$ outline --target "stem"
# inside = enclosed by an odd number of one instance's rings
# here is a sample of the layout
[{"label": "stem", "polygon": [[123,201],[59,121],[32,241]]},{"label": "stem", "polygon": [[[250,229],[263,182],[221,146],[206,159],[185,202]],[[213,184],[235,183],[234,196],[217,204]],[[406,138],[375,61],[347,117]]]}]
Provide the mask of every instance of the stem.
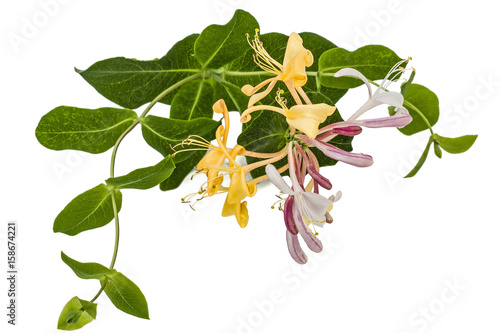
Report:
[{"label": "stem", "polygon": [[[157,96],[146,108],[143,112],[121,135],[116,142],[112,152],[110,166],[110,177],[114,179],[115,164],[117,151],[120,144],[128,133],[130,133],[141,121],[145,117],[155,104],[165,97],[169,93],[188,82],[205,75],[205,73],[197,73],[192,75],[191,75],[169,87]],[[113,269],[116,261],[118,251],[120,230],[118,212],[115,190],[112,190],[111,195],[113,209],[115,222],[115,242],[113,254],[109,269]],[[102,293],[107,283],[107,279],[94,297],[90,302],[94,302]]]}]

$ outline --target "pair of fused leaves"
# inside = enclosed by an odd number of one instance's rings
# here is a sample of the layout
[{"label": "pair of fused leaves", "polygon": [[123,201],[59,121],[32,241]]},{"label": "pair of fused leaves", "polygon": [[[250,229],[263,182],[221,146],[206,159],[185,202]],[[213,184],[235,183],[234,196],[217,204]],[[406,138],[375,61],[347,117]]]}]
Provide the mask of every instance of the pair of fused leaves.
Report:
[{"label": "pair of fused leaves", "polygon": [[[149,319],[148,304],[143,294],[137,285],[121,273],[113,269],[109,269],[102,265],[97,263],[82,263],[70,258],[61,251],[61,258],[73,271],[80,279],[98,279],[104,291],[116,308],[117,308],[128,314],[145,319]],[[74,297],[64,307],[60,315],[57,328],[65,330],[72,330],[80,328],[87,324],[97,317],[97,304],[79,299],[78,297]]]}]

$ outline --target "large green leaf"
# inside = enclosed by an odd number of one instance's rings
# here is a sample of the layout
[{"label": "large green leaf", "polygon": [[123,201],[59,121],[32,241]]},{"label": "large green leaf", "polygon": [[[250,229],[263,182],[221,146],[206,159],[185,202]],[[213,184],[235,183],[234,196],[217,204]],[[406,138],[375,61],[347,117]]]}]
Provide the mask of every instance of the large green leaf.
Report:
[{"label": "large green leaf", "polygon": [[110,178],[106,180],[107,184],[116,188],[148,189],[158,185],[170,176],[175,169],[175,165],[171,156],[169,155],[156,165],[135,170],[128,174],[120,177]]},{"label": "large green leaf", "polygon": [[110,108],[87,109],[65,106],[60,106],[45,114],[41,119],[35,131],[38,141],[44,146],[50,149],[57,150],[72,149],[79,150],[91,153],[102,153],[113,147],[120,136],[137,118],[137,114],[133,110]]},{"label": "large green leaf", "polygon": [[57,328],[61,330],[67,330],[69,331],[79,329],[81,328],[95,319],[97,314],[97,304],[82,300],[75,296],[65,305],[59,317],[58,324]]},{"label": "large green leaf", "polygon": [[100,264],[96,263],[82,263],[75,260],[69,257],[62,252],[61,253],[61,258],[73,271],[79,278],[84,279],[100,279],[115,272],[115,270],[108,269],[108,268]]},{"label": "large green leaf", "polygon": [[114,272],[109,275],[107,280],[101,280],[101,286],[105,285],[104,290],[106,294],[115,306],[115,307],[124,312],[137,317],[145,319],[149,319],[148,305],[144,296],[139,287],[121,273],[118,272]]},{"label": "large green leaf", "polygon": [[[119,57],[103,60],[92,65],[86,70],[75,70],[103,96],[123,107],[134,109],[146,103],[150,102],[162,92],[172,85],[188,76],[201,72],[200,66],[194,55],[194,44],[199,35],[192,34],[175,44],[163,58],[155,60],[143,61]],[[177,91],[174,91],[161,101],[169,104]]]},{"label": "large green leaf", "polygon": [[242,10],[236,10],[231,20],[226,25],[211,25],[204,29],[196,41],[194,48],[194,55],[199,61],[204,69],[217,69],[237,58],[246,51],[248,46],[246,38],[247,33],[253,35],[254,31],[259,28],[258,23],[252,15]]},{"label": "large green leaf", "polygon": [[[112,188],[103,184],[97,186],[79,195],[75,198],[59,213],[54,222],[53,231],[67,234],[72,236],[84,231],[101,227],[107,224],[114,218],[114,214],[111,194]],[[118,212],[121,207],[122,197],[120,192],[116,189],[115,193]]]},{"label": "large green leaf", "polygon": [[[435,125],[439,117],[439,101],[437,96],[429,89],[421,85],[412,83],[409,87],[406,87],[406,92],[403,105],[409,112],[412,117],[412,122],[404,127],[399,129],[404,135],[411,135],[430,128]],[[394,107],[389,107],[390,115],[394,114]]]},{"label": "large green leaf", "polygon": [[[220,122],[206,118],[199,118],[191,120],[182,120],[165,118],[149,115],[141,121],[143,137],[149,145],[164,156],[170,155],[175,152],[172,147],[186,139],[191,135],[195,134],[204,138],[209,141],[215,139],[215,132]],[[181,157],[190,157],[190,152],[180,152]],[[189,149],[194,147],[185,147]]]},{"label": "large green leaf", "polygon": [[208,118],[212,118],[213,114],[212,106],[216,101],[214,98],[214,93],[212,84],[212,80],[206,79],[197,79],[199,80],[192,81],[182,86],[173,99],[170,110],[170,118],[173,119],[190,120],[202,117]]},{"label": "large green leaf", "polygon": [[379,45],[366,45],[352,52],[346,50],[342,48],[335,48],[325,52],[321,56],[319,60],[319,73],[321,84],[330,88],[347,89],[356,87],[364,83],[357,78],[345,77],[335,78],[334,74],[341,69],[347,67],[356,69],[365,75],[368,79],[373,80],[383,79],[394,65],[402,59],[391,50],[386,47]]},{"label": "large green leaf", "polygon": [[477,135],[467,135],[455,138],[451,138],[443,137],[437,134],[433,135],[435,141],[447,152],[453,154],[457,154],[466,152],[474,143],[477,139]]}]

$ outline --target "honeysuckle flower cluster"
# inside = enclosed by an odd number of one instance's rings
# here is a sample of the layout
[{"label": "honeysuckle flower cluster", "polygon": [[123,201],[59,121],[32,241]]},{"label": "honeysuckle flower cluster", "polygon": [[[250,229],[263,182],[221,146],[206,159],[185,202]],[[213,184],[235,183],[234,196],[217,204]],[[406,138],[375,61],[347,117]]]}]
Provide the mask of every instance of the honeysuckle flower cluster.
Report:
[{"label": "honeysuckle flower cluster", "polygon": [[[212,109],[223,116],[225,125],[220,125],[216,132],[216,144],[212,144],[200,137],[192,136],[183,141],[181,145],[195,147],[184,150],[199,149],[207,150],[206,154],[197,166],[198,173],[206,175],[207,179],[198,193],[187,196],[183,200],[188,201],[196,195],[200,196],[198,200],[218,194],[228,193],[222,211],[222,216],[234,216],[242,228],[248,224],[249,215],[246,198],[255,196],[258,183],[268,179],[281,191],[279,209],[283,212],[286,234],[286,241],[290,255],[298,264],[305,264],[308,258],[300,244],[299,235],[311,251],[319,252],[323,249],[316,228],[333,222],[330,212],[334,203],[340,199],[342,192],[327,196],[320,194],[320,189],[330,191],[333,187],[332,182],[321,173],[318,159],[310,148],[314,147],[329,158],[358,167],[367,167],[373,165],[373,158],[367,154],[345,151],[331,144],[331,140],[338,135],[355,136],[362,132],[362,128],[403,127],[410,123],[412,119],[408,112],[403,106],[403,94],[387,90],[391,83],[400,79],[406,70],[404,64],[409,60],[403,60],[395,64],[374,93],[369,80],[362,73],[352,68],[344,68],[335,73],[336,77],[348,76],[360,79],[368,88],[368,99],[345,121],[337,122],[321,127],[323,122],[336,111],[336,107],[325,103],[313,104],[303,89],[307,81],[306,67],[312,66],[313,54],[303,46],[301,37],[295,33],[290,34],[282,64],[272,58],[266,50],[256,30],[255,36],[249,43],[255,52],[254,61],[259,67],[273,75],[254,87],[248,84],[240,89],[249,97],[248,108],[241,114],[240,121],[245,123],[251,120],[251,113],[256,111],[277,112],[285,118],[289,126],[289,134],[285,148],[280,151],[272,153],[251,152],[238,144],[232,148],[226,147],[230,123],[227,108],[224,100],[217,101]],[[283,82],[293,99],[294,105],[288,106],[282,89],[277,89],[275,100],[279,106],[257,104],[273,91],[279,81]],[[382,104],[395,107],[395,115],[369,119],[359,119],[366,112]],[[236,160],[236,156],[246,156],[260,158],[258,162],[241,166]],[[266,175],[247,181],[247,175],[254,169],[265,166]],[[278,169],[272,164],[286,158],[286,164]],[[288,169],[291,186],[281,176]],[[229,180],[229,186],[223,186],[226,175]]]}]

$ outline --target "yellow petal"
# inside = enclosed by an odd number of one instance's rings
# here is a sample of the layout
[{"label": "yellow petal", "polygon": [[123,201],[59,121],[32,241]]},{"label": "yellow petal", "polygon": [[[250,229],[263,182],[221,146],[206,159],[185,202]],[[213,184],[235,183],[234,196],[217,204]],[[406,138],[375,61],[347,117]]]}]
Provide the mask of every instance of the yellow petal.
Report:
[{"label": "yellow petal", "polygon": [[307,76],[305,68],[311,66],[314,60],[314,58],[311,52],[303,47],[302,40],[298,34],[292,33],[289,38],[283,64],[284,69],[281,78],[284,82],[292,81],[296,87],[300,87],[306,84],[307,80]]},{"label": "yellow petal", "polygon": [[197,170],[206,172],[210,167],[211,166],[218,165],[222,165],[223,161],[224,160],[220,161],[221,157],[225,156],[224,155],[222,151],[218,149],[210,149],[200,161],[197,165]]},{"label": "yellow petal", "polygon": [[247,226],[249,218],[247,206],[247,202],[246,201],[241,203],[241,202],[234,203],[232,204],[228,203],[227,199],[226,197],[226,201],[224,204],[222,212],[222,216],[225,217],[231,216],[235,216],[237,221],[241,228],[243,228]]},{"label": "yellow petal", "polygon": [[314,139],[318,132],[318,128],[320,124],[326,120],[326,118],[335,112],[336,108],[335,106],[331,106],[324,103],[319,104],[307,105],[298,105],[294,106],[285,112],[288,124],[298,129],[306,134],[310,139]]},{"label": "yellow petal", "polygon": [[232,174],[230,186],[228,191],[227,202],[231,204],[235,203],[240,202],[247,197],[251,197],[255,194],[257,189],[255,184],[247,184],[245,177],[245,175],[241,169]]}]

